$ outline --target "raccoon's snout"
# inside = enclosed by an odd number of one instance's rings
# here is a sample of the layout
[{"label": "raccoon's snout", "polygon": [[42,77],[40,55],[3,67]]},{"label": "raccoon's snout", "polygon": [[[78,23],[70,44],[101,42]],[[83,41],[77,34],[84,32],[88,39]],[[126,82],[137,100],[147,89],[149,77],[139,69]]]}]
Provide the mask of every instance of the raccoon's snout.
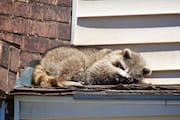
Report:
[{"label": "raccoon's snout", "polygon": [[115,80],[117,84],[121,83],[124,84],[128,84],[133,83],[134,79],[133,81],[133,78],[129,77],[129,78],[124,77],[118,74],[116,74],[114,80],[115,78]]}]

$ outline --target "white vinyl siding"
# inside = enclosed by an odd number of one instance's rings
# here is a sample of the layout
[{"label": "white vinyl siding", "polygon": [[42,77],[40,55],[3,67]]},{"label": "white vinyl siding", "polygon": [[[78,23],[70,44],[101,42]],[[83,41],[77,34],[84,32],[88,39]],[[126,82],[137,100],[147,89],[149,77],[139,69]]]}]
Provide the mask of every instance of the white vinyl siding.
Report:
[{"label": "white vinyl siding", "polygon": [[180,1],[178,0],[73,0],[73,4],[72,31],[72,43],[76,45],[92,45],[113,44],[126,44],[149,43],[159,43],[180,42]]}]

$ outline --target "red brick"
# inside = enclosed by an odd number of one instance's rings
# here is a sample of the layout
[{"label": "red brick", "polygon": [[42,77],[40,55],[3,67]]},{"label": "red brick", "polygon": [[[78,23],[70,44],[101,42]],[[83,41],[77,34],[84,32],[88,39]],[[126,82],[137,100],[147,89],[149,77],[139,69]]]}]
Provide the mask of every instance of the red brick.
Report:
[{"label": "red brick", "polygon": [[48,48],[49,50],[49,40],[44,38],[36,37],[30,37],[32,38],[28,37],[24,37],[24,39],[22,41],[21,49],[25,51],[34,52],[40,53],[44,53]]},{"label": "red brick", "polygon": [[29,28],[28,24],[29,26],[29,21],[25,19],[21,18],[10,17],[4,16],[1,15],[0,18],[1,22],[0,20],[0,28],[2,31],[6,31],[10,32],[26,34],[28,33]]},{"label": "red brick", "polygon": [[12,14],[12,0],[0,0],[0,13],[5,14]]},{"label": "red brick", "polygon": [[46,20],[51,20],[56,21],[65,22],[69,23],[70,21],[71,14],[71,10],[70,7],[53,6],[48,5],[44,5],[42,11],[43,15],[43,19]]},{"label": "red brick", "polygon": [[17,33],[24,34],[28,34],[29,32],[29,21],[27,19],[19,18],[11,18],[11,20],[12,32]]},{"label": "red brick", "polygon": [[0,15],[0,30],[6,31],[10,31],[11,32],[12,27],[10,18],[6,16]]},{"label": "red brick", "polygon": [[34,1],[42,3],[51,4],[56,5],[57,4],[57,0],[34,0]]},{"label": "red brick", "polygon": [[13,88],[15,84],[16,80],[16,74],[12,72],[10,72],[6,69],[2,67],[0,67],[0,79],[1,77],[0,82],[0,89],[6,92],[7,93],[9,93]]},{"label": "red brick", "polygon": [[30,1],[28,0],[15,0],[17,1],[24,2],[28,3]]},{"label": "red brick", "polygon": [[15,2],[15,16],[29,17],[27,18],[31,17],[31,13],[32,15],[31,11],[32,7],[29,3],[21,2]]},{"label": "red brick", "polygon": [[64,46],[72,44],[69,42],[71,41],[66,41],[58,40],[51,40],[50,43],[50,48],[58,47],[59,46]]},{"label": "red brick", "polygon": [[18,45],[21,45],[22,37],[23,36],[12,34],[13,35],[8,35],[7,33],[6,38],[6,40],[4,40]]},{"label": "red brick", "polygon": [[31,4],[32,8],[31,6],[31,11],[32,15],[31,13],[31,18],[41,20],[43,20],[42,5],[36,4],[37,3],[33,3]]},{"label": "red brick", "polygon": [[16,82],[16,73],[9,71],[8,76],[8,86],[7,91],[8,93],[13,90],[14,87]]},{"label": "red brick", "polygon": [[30,24],[31,28],[30,26],[30,31],[32,32],[29,32],[33,35],[35,35],[43,37],[53,38],[57,38],[58,34],[58,27],[56,23],[54,22],[46,22],[32,21]]},{"label": "red brick", "polygon": [[55,5],[66,6],[72,6],[72,0],[34,0],[34,1],[42,3]]},{"label": "red brick", "polygon": [[0,82],[0,89],[6,92],[7,93],[9,93],[11,91],[15,84],[16,80],[16,73],[11,72],[4,68],[0,66],[0,79],[1,77]]},{"label": "red brick", "polygon": [[59,23],[58,27],[58,31],[59,35],[58,37],[59,39],[63,39],[70,40],[70,24],[63,23]]},{"label": "red brick", "polygon": [[72,0],[57,0],[57,4],[63,6],[72,6]]},{"label": "red brick", "polygon": [[41,5],[40,5],[36,3],[30,3],[20,2],[16,2],[15,5],[15,16],[19,16],[27,18],[38,19],[36,20],[41,20],[43,19],[42,14],[42,9]]},{"label": "red brick", "polygon": [[0,89],[4,91],[7,91],[8,89],[8,73],[7,69],[4,68],[0,66],[0,79],[1,77],[0,82]]},{"label": "red brick", "polygon": [[11,43],[19,45],[21,44],[21,39],[22,39],[20,35],[11,34],[9,33],[5,33],[1,32],[0,35],[0,39],[1,39],[10,43]]},{"label": "red brick", "polygon": [[15,71],[13,72],[17,72],[20,65],[20,49],[13,47],[11,47],[11,51],[10,60],[10,65],[9,66],[10,70]]},{"label": "red brick", "polygon": [[2,65],[4,67],[8,68],[9,61],[9,57],[10,53],[9,54],[10,51],[9,46],[2,43],[0,43],[0,65]]},{"label": "red brick", "polygon": [[27,64],[28,63],[33,60],[37,60],[41,59],[41,58],[40,54],[27,52],[23,51],[20,56],[20,68],[24,68]]}]

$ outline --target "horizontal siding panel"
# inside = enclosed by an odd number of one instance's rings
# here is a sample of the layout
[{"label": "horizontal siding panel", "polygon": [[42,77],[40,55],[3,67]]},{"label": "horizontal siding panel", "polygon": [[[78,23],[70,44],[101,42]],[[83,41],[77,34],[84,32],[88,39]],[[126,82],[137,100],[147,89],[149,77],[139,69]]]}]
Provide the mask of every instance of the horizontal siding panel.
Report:
[{"label": "horizontal siding panel", "polygon": [[179,42],[180,44],[180,14],[178,15],[159,15],[141,16],[137,16],[115,17],[93,18],[78,18],[76,24],[74,20],[74,22],[72,28],[72,40],[73,44],[80,45],[89,45],[120,44],[128,44],[149,43],[170,43]]},{"label": "horizontal siding panel", "polygon": [[[179,106],[173,106],[169,105],[169,106],[165,105],[165,101],[154,101],[147,103],[146,101],[142,101],[134,100],[130,104],[126,103],[126,104],[121,103],[121,100],[117,101],[118,102],[112,101],[105,101],[101,102],[93,101],[88,102],[84,101],[80,101],[68,102],[69,103],[64,102],[60,102],[56,103],[48,101],[47,103],[42,101],[43,102],[23,102],[20,104],[21,108],[20,118],[23,119],[31,118],[32,119],[38,119],[42,118],[51,119],[62,118],[60,119],[83,118],[99,118],[99,119],[107,117],[108,118],[115,117],[119,118],[128,117],[129,115],[130,119],[132,116],[136,118],[143,116],[146,117],[159,116],[163,116],[170,115],[171,117],[175,116],[180,113],[179,110],[180,110]],[[146,110],[144,111],[140,111],[144,108],[146,108]],[[139,110],[137,111],[133,110],[135,109]],[[33,111],[31,112],[28,111]]]},{"label": "horizontal siding panel", "polygon": [[167,85],[180,84],[180,77],[178,78],[146,78],[142,81],[145,83],[157,85]]},{"label": "horizontal siding panel", "polygon": [[176,27],[158,28],[136,28],[128,29],[130,28],[124,29],[113,29],[93,28],[89,28],[78,26],[77,27],[77,31],[79,35],[77,36],[73,42],[76,45],[96,45],[115,44],[127,44],[146,43],[165,43],[180,42],[180,27]]},{"label": "horizontal siding panel", "polygon": [[165,71],[170,70],[180,70],[180,50],[176,50],[178,51],[164,51],[150,52],[146,52],[142,53],[142,55],[145,59],[147,63],[152,69],[152,70],[157,71],[161,71],[161,70]]},{"label": "horizontal siding panel", "polygon": [[[77,12],[77,16],[79,17],[83,17],[110,16],[120,16],[135,15],[139,15],[166,14],[179,14],[180,12],[180,1],[178,0],[78,0]],[[73,2],[77,2],[74,0],[73,0]]]}]

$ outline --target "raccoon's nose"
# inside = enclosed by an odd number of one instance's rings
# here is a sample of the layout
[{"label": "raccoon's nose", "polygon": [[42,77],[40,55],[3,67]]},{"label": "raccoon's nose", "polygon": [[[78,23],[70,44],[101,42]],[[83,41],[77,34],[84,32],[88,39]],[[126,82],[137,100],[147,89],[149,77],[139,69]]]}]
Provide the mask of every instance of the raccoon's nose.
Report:
[{"label": "raccoon's nose", "polygon": [[152,71],[148,68],[143,68],[143,74],[144,76],[148,76],[152,74]]},{"label": "raccoon's nose", "polygon": [[139,78],[142,78],[144,76],[140,74],[136,76]]}]

